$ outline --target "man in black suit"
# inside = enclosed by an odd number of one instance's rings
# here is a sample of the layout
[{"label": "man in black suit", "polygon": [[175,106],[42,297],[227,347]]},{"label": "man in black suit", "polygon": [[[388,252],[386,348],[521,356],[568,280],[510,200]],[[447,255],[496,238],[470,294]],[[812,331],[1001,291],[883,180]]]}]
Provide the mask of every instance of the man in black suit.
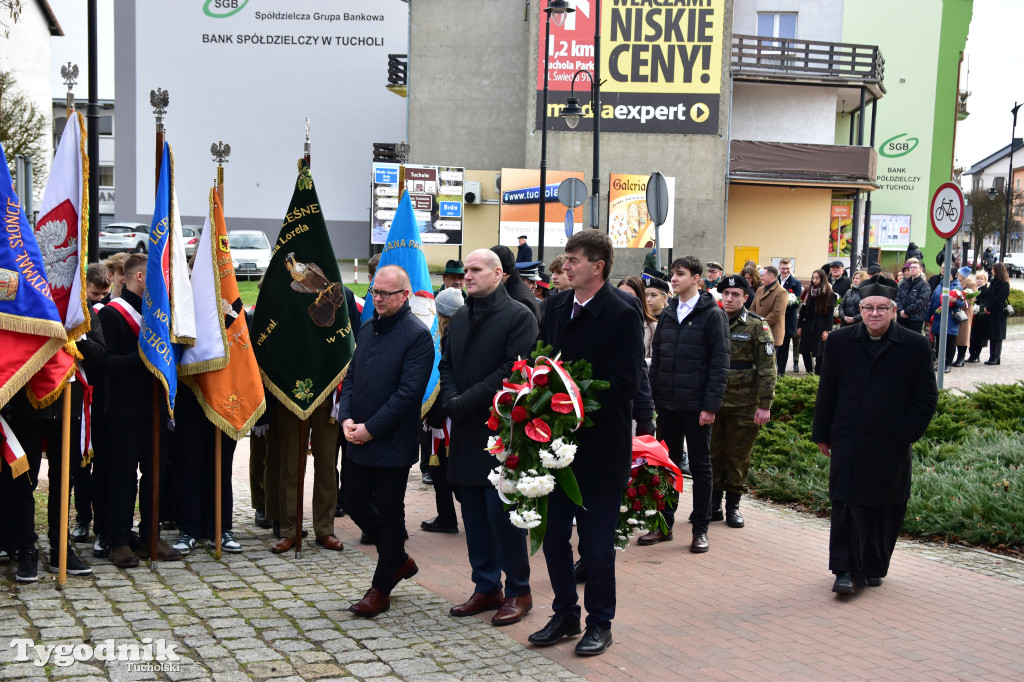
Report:
[{"label": "man in black suit", "polygon": [[521,234],[518,238],[518,250],[516,259],[516,263],[533,262],[532,249],[527,242],[527,237]]},{"label": "man in black suit", "polygon": [[644,362],[644,346],[639,314],[608,282],[613,262],[613,247],[607,235],[597,230],[585,230],[573,235],[565,245],[566,260],[562,267],[574,290],[552,299],[541,328],[540,338],[567,362],[583,358],[593,365],[592,378],[608,381],[611,387],[596,396],[602,407],[592,415],[593,426],[579,430],[579,448],[572,468],[579,484],[583,507],[575,506],[559,487],[548,496],[547,529],[543,549],[554,596],[552,617],[547,626],[529,637],[531,643],[545,647],[580,632],[580,615],[571,543],[573,517],[577,522],[579,552],[589,571],[583,600],[588,613],[586,633],[575,648],[578,655],[599,655],[612,643],[611,622],[615,612],[614,539],[622,496],[629,477],[631,457],[631,403],[638,389]]},{"label": "man in black suit", "polygon": [[[785,290],[796,297],[796,301],[787,305],[785,316],[785,336],[783,344],[778,350],[776,358],[779,377],[784,375],[789,358],[790,346],[799,344],[799,339],[796,335],[797,314],[799,307],[799,300],[802,293],[802,285],[800,281],[792,272],[792,262],[787,258],[783,258],[779,264],[779,284]],[[798,352],[794,356],[794,371],[797,371]]]}]

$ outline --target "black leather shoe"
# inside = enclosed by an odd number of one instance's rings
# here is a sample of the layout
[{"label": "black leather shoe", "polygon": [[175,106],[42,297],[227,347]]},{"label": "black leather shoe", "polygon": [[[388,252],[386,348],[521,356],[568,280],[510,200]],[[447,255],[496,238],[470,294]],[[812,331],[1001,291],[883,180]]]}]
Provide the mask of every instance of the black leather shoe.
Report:
[{"label": "black leather shoe", "polygon": [[957,358],[952,364],[953,367],[963,367],[966,361],[962,358]]},{"label": "black leather shoe", "polygon": [[742,528],[745,524],[744,520],[737,505],[737,507],[730,507],[726,509],[726,522],[729,527],[736,528]]},{"label": "black leather shoe", "polygon": [[455,534],[459,533],[457,525],[449,526],[445,526],[439,523],[438,517],[434,517],[434,518],[421,522],[421,529],[428,532]]},{"label": "black leather shoe", "polygon": [[267,529],[272,528],[273,522],[268,519],[264,511],[259,510],[255,512],[254,522],[256,526],[260,528]]},{"label": "black leather shoe", "polygon": [[345,512],[342,506],[338,505],[340,506],[336,506],[334,513],[334,517],[337,518],[341,518],[345,516]]},{"label": "black leather shoe", "polygon": [[1000,365],[1000,361],[998,358],[994,359],[994,360],[990,358],[990,359],[985,361],[984,365]]},{"label": "black leather shoe", "polygon": [[528,641],[537,646],[549,646],[555,644],[563,638],[581,634],[580,619],[556,613],[549,620],[548,624],[539,631],[532,634],[528,637]]},{"label": "black leather shoe", "polygon": [[690,553],[706,553],[709,549],[709,543],[706,533],[693,534],[693,537],[690,548]]},{"label": "black leather shoe", "polygon": [[79,522],[71,532],[70,535],[71,540],[76,543],[87,542],[90,536],[89,527],[89,523],[83,523]]},{"label": "black leather shoe", "polygon": [[967,363],[972,364],[976,363],[980,363],[980,358],[977,356],[973,356],[973,355],[968,357],[965,361]]},{"label": "black leather shoe", "polygon": [[602,654],[612,643],[611,629],[606,629],[596,625],[588,625],[584,635],[577,644],[575,648],[575,654],[582,656],[592,656]]},{"label": "black leather shoe", "polygon": [[873,587],[882,586],[883,579],[879,577],[868,577],[866,580],[868,586]]},{"label": "black leather shoe", "polygon": [[952,366],[947,364],[944,368],[944,373],[950,373],[952,368]]},{"label": "black leather shoe", "polygon": [[855,590],[854,582],[850,573],[846,572],[837,575],[836,579],[832,588],[832,592],[842,595],[850,595],[854,594]]}]

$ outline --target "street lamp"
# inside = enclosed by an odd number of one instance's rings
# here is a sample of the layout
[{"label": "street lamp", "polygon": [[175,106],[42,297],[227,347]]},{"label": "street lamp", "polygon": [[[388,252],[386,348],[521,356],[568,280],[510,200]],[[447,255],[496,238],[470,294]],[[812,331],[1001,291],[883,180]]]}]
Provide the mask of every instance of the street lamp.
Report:
[{"label": "street lamp", "polygon": [[544,43],[544,70],[542,106],[541,154],[540,167],[538,257],[539,261],[544,261],[545,222],[547,167],[547,112],[549,87],[548,83],[549,69],[550,35],[550,27],[553,20],[559,28],[564,22],[565,15],[576,11],[567,0],[549,0],[548,6],[542,10],[546,13]]},{"label": "street lamp", "polygon": [[[599,229],[599,207],[600,183],[599,160],[600,83],[589,71],[579,70],[574,75],[571,84],[571,91],[566,103],[560,111],[559,115],[563,118],[570,129],[576,128],[584,114],[574,90],[576,79],[583,74],[590,80],[591,88],[591,107],[593,118],[593,166],[591,208],[591,229]],[[595,60],[595,71],[599,68]],[[595,53],[597,49],[595,36]]]},{"label": "street lamp", "polygon": [[1013,174],[1014,137],[1018,110],[1023,106],[1015,102],[1015,106],[1011,110],[1013,121],[1011,131],[1011,139],[1009,159],[1010,163],[1006,186],[1006,205],[1004,229],[1001,238],[1000,262],[1004,262],[1007,249],[1007,244],[1009,229],[1011,218],[1011,210],[1013,190],[1012,186]]}]

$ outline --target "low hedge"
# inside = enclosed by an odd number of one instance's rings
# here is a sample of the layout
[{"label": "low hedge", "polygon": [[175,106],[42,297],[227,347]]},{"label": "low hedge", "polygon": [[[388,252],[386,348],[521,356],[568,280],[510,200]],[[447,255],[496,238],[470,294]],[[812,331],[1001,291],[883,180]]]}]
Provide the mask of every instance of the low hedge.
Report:
[{"label": "low hedge", "polygon": [[[1020,504],[1024,483],[1024,449],[1020,444],[1024,431],[1024,382],[1005,385],[982,385],[967,393],[940,392],[937,411],[924,437],[914,445],[913,485],[902,530],[913,537],[959,542],[996,548],[1018,548],[1024,541],[1024,505]],[[829,461],[810,439],[818,377],[784,377],[778,381],[771,421],[762,428],[753,450],[750,469],[752,492],[773,502],[788,503],[821,515],[829,515],[831,507],[828,492]]]}]

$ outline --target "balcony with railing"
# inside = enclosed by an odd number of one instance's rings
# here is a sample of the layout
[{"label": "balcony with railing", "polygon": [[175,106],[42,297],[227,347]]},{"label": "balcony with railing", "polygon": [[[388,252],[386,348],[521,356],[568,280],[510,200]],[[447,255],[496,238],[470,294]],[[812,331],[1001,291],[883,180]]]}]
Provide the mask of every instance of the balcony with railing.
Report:
[{"label": "balcony with railing", "polygon": [[733,78],[738,81],[833,86],[839,88],[866,88],[875,100],[886,93],[884,85],[884,60],[878,46],[795,39],[786,39],[734,34],[732,43],[731,70]]}]

